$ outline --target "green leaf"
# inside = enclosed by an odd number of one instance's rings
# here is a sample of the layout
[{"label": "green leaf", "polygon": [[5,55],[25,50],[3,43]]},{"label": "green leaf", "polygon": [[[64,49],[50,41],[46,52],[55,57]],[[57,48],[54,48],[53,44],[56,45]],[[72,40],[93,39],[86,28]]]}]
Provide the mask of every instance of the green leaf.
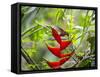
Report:
[{"label": "green leaf", "polygon": [[79,20],[78,18],[79,24],[79,25],[85,27],[89,26],[93,26],[94,23],[93,23],[91,19],[92,19],[91,15],[87,13],[90,13],[87,11],[88,12],[84,14],[85,13],[81,13],[79,16]]},{"label": "green leaf", "polygon": [[56,17],[56,22],[59,22],[60,19],[61,21],[64,16],[64,10],[62,9],[58,9],[58,11]]},{"label": "green leaf", "polygon": [[22,31],[22,32],[28,28],[28,27],[33,26],[32,23],[32,21],[36,16],[38,12],[39,8],[31,7],[30,7],[28,11],[27,9],[27,13],[26,11],[23,17],[22,17],[21,21],[22,29],[21,27]]},{"label": "green leaf", "polygon": [[91,67],[92,60],[88,59],[84,60],[79,64],[79,67]]},{"label": "green leaf", "polygon": [[90,37],[86,40],[90,43],[91,47],[91,51],[94,51],[95,49],[95,37]]}]

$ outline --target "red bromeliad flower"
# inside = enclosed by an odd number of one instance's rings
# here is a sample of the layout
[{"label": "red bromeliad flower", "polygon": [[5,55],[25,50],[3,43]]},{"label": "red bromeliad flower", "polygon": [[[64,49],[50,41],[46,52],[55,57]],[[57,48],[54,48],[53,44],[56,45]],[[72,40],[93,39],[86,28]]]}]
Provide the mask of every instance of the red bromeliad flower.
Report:
[{"label": "red bromeliad flower", "polygon": [[48,49],[51,51],[51,54],[52,52],[55,56],[60,57],[61,51],[60,53],[60,48],[56,47],[53,47],[46,44]]},{"label": "red bromeliad flower", "polygon": [[52,34],[55,39],[60,45],[61,50],[65,49],[67,47],[71,44],[71,41],[65,40],[61,40],[61,37],[58,33],[53,27],[52,29]]},{"label": "red bromeliad flower", "polygon": [[46,44],[47,47],[51,53],[60,58],[64,58],[59,61],[55,62],[51,62],[47,61],[47,63],[51,68],[56,69],[60,68],[61,65],[65,63],[65,62],[69,60],[69,59],[74,53],[74,52],[63,54],[60,52],[63,50],[71,44],[73,42],[66,40],[62,40],[60,35],[58,33],[54,28],[50,28],[52,29],[52,34],[53,36],[60,46],[61,47],[53,47]]},{"label": "red bromeliad flower", "polygon": [[65,62],[69,60],[69,57],[65,57],[67,58],[64,58],[58,61],[54,62],[50,62],[46,60],[48,65],[52,68],[55,69],[59,69],[61,65],[65,63]]},{"label": "red bromeliad flower", "polygon": [[71,43],[71,41],[66,41],[68,40],[64,41],[61,41],[60,48],[62,50],[69,46]]},{"label": "red bromeliad flower", "polygon": [[55,62],[51,62],[47,61],[47,63],[51,68],[55,69],[59,69],[60,67],[60,62],[59,61]]},{"label": "red bromeliad flower", "polygon": [[57,47],[54,47],[47,45],[47,47],[51,52],[52,53],[56,56],[60,58],[63,58],[64,57],[73,55],[74,52],[63,54],[61,53],[61,49]]},{"label": "red bromeliad flower", "polygon": [[60,58],[68,56],[70,57],[71,56],[75,53],[73,52],[70,53],[62,54],[61,53]]},{"label": "red bromeliad flower", "polygon": [[52,34],[56,41],[60,44],[61,44],[61,37],[58,33],[53,27],[52,29]]},{"label": "red bromeliad flower", "polygon": [[[52,53],[56,56],[60,58],[63,57],[67,56],[67,54],[61,54],[61,51],[67,47],[71,44],[71,41],[65,40],[61,40],[61,37],[58,33],[53,27],[52,30],[52,34],[55,39],[60,45],[60,47],[53,47],[49,45],[46,44],[48,49],[52,52],[50,53]],[[72,53],[68,53],[68,55],[70,54]]]}]

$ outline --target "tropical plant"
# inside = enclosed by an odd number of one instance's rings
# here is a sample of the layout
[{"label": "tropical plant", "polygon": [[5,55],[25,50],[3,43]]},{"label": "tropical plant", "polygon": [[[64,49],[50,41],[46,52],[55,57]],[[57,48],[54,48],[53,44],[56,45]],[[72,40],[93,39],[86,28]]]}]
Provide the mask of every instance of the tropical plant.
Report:
[{"label": "tropical plant", "polygon": [[94,67],[95,65],[95,12],[92,10],[86,10],[72,9],[56,8],[52,8],[34,7],[25,6],[21,7],[21,48],[22,54],[21,52],[22,58],[21,62],[22,68],[22,70],[36,70],[55,69],[76,68],[83,67]]}]

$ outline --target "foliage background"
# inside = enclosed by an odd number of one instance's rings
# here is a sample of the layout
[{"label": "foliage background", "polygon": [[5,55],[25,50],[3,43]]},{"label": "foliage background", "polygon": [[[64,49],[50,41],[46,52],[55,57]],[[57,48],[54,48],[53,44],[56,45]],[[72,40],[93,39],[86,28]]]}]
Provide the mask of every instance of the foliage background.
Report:
[{"label": "foliage background", "polygon": [[[24,58],[22,54],[22,70],[37,70],[36,66],[38,66],[38,70],[50,69],[50,68],[43,59],[43,57],[48,59],[49,60],[54,61],[58,60],[57,58],[50,53],[47,49],[45,45],[45,42],[47,42],[53,45],[53,44],[50,39],[51,37],[50,28],[48,27],[52,26],[56,26],[60,27],[66,31],[69,35],[69,39],[72,39],[73,45],[74,48],[77,56],[75,56],[73,57],[77,60],[80,60],[80,63],[77,64],[76,67],[94,67],[95,65],[95,57],[94,59],[95,53],[94,54],[95,50],[95,12],[92,10],[86,10],[72,9],[52,8],[34,7],[23,6],[21,9],[21,14],[22,18],[21,22],[22,24],[21,28],[22,40],[22,52],[24,52]],[[71,68],[74,64],[75,66],[75,61],[74,63],[72,58],[71,61],[68,62],[63,65],[62,68]],[[27,58],[31,59],[32,61],[33,63],[29,63],[31,62],[30,60],[28,63],[26,59]],[[69,49],[66,51],[63,52],[69,52],[69,50],[73,47],[69,47]],[[68,39],[67,36],[66,39]],[[25,55],[27,57],[25,58]],[[78,55],[78,59],[77,57]]]}]

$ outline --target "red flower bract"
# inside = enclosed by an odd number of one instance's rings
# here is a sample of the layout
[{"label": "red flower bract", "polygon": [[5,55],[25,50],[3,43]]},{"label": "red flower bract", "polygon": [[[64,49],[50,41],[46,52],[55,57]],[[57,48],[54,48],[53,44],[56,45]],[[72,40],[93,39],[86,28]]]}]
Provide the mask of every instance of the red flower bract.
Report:
[{"label": "red flower bract", "polygon": [[69,60],[69,57],[67,58],[68,57],[64,58],[58,61],[54,62],[50,62],[46,60],[48,65],[52,68],[55,69],[59,69],[61,65],[65,63],[65,62]]},{"label": "red flower bract", "polygon": [[47,47],[49,50],[50,52],[51,50],[51,53],[60,58],[63,58],[64,57],[73,55],[74,52],[63,54],[61,52],[60,48],[56,47],[54,47],[47,45]]},{"label": "red flower bract", "polygon": [[63,57],[69,56],[69,57],[73,55],[75,53],[73,52],[69,53],[63,54],[60,55],[61,59]]},{"label": "red flower bract", "polygon": [[56,41],[60,44],[61,42],[61,38],[57,31],[53,28],[52,29],[52,34]]},{"label": "red flower bract", "polygon": [[49,48],[49,52],[50,50],[52,54],[53,53],[55,56],[60,57],[60,48],[56,47],[52,47],[48,45],[47,46],[48,50]]},{"label": "red flower bract", "polygon": [[69,58],[75,53],[73,52],[64,54],[60,52],[63,50],[71,44],[73,42],[66,40],[61,40],[61,37],[58,33],[54,28],[50,28],[52,29],[52,34],[53,36],[60,46],[61,47],[53,47],[49,45],[46,44],[47,47],[50,52],[54,55],[60,58],[64,58],[59,60],[60,61],[55,62],[51,62],[47,61],[47,63],[51,68],[56,69],[60,68],[61,65],[65,63],[65,62],[69,60]]},{"label": "red flower bract", "polygon": [[62,50],[69,46],[71,43],[71,41],[61,41],[60,47],[61,49]]},{"label": "red flower bract", "polygon": [[52,68],[55,69],[59,69],[60,67],[60,62],[59,61],[57,62],[49,62],[48,60],[47,64]]}]

